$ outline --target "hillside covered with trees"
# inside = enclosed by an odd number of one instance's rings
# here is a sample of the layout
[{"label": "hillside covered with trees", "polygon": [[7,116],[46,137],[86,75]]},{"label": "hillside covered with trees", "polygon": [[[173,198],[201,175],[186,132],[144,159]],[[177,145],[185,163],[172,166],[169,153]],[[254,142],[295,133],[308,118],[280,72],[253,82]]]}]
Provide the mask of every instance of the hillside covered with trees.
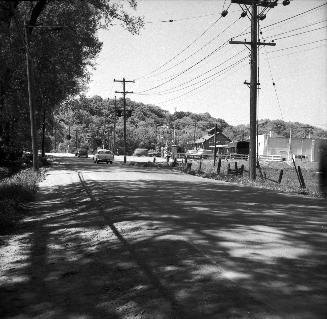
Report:
[{"label": "hillside covered with trees", "polygon": [[[98,96],[88,98],[83,95],[79,98],[63,103],[55,114],[55,126],[47,133],[47,151],[53,150],[60,151],[71,151],[80,147],[88,147],[91,151],[99,147],[115,148],[115,151],[121,153],[123,149],[123,99],[117,99],[116,104],[114,99],[103,99]],[[232,126],[222,119],[212,117],[209,113],[198,114],[180,111],[173,114],[154,105],[147,105],[127,99],[127,150],[130,155],[135,148],[157,149],[166,145],[176,144],[180,152],[184,152],[189,143],[206,134],[208,129],[212,129],[216,123],[219,129],[232,140],[240,140],[247,139],[249,134],[249,125]],[[289,137],[290,131],[293,137],[305,138],[309,136],[315,138],[327,138],[327,131],[311,126],[295,122],[286,122],[279,120],[259,120],[258,134],[267,134],[271,132],[280,136]]]}]

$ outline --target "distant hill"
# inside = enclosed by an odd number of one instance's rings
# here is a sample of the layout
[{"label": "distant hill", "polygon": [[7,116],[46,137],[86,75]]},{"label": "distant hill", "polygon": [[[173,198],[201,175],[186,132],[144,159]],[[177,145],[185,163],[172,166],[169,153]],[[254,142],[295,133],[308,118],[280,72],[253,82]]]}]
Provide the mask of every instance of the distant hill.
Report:
[{"label": "distant hill", "polygon": [[[157,106],[137,102],[127,99],[127,149],[130,154],[135,148],[139,147],[151,149],[158,148],[167,144],[169,145],[176,143],[180,152],[184,151],[188,143],[204,135],[217,124],[218,129],[232,140],[238,140],[247,139],[249,135],[249,125],[242,125],[232,126],[222,119],[213,117],[208,113],[196,113],[180,111],[172,113]],[[92,150],[100,146],[113,147],[114,123],[116,118],[115,133],[115,149],[121,152],[124,144],[123,133],[123,119],[122,115],[123,99],[118,99],[116,105],[116,113],[113,99],[103,99],[97,95],[91,98],[83,96],[78,99],[65,104],[58,111],[55,116],[58,130],[55,136],[50,133],[49,138],[63,149],[71,149],[76,145],[88,145]],[[288,138],[291,130],[293,137],[302,137],[327,138],[327,131],[319,128],[296,122],[286,122],[279,120],[266,120],[259,120],[259,134],[272,132]],[[70,131],[74,132],[70,139],[64,138],[67,134],[67,126],[61,123],[71,123]]]}]

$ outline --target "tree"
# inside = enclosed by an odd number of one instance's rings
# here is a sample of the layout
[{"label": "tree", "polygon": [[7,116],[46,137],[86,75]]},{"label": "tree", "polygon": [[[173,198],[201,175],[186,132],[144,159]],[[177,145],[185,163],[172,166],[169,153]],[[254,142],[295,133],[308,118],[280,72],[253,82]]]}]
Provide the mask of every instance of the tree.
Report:
[{"label": "tree", "polygon": [[[0,131],[1,149],[15,145],[20,148],[29,148],[30,140],[26,138],[25,133],[29,126],[28,115],[28,108],[27,83],[25,74],[24,25],[23,17],[27,17],[28,29],[28,35],[30,39],[30,51],[34,83],[33,90],[33,98],[36,111],[35,114],[38,131],[42,128],[42,132],[46,134],[46,127],[53,126],[53,113],[56,107],[68,98],[75,95],[84,88],[89,78],[88,67],[93,67],[93,61],[101,49],[102,43],[96,38],[96,32],[99,28],[109,27],[113,20],[119,21],[129,32],[136,34],[143,24],[142,18],[130,16],[126,10],[128,6],[136,9],[136,1],[132,0],[126,1],[92,0],[53,1],[39,0],[30,2],[22,1],[0,2],[0,39],[1,43],[0,54],[0,118],[1,122]],[[45,26],[59,26],[65,26],[60,30],[50,29]]]}]

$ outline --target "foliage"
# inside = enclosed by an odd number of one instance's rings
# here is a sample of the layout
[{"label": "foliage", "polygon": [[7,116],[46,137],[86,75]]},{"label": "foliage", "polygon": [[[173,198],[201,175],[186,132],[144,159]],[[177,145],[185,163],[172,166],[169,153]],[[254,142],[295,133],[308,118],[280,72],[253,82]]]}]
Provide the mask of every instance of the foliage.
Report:
[{"label": "foliage", "polygon": [[[135,10],[136,0],[117,1],[101,0],[93,0],[51,1],[39,0],[37,1],[22,1],[0,2],[0,40],[1,44],[0,53],[0,138],[1,147],[8,146],[23,149],[30,149],[29,124],[29,114],[27,88],[24,28],[24,20],[28,23],[27,34],[29,41],[29,51],[32,62],[32,86],[33,100],[36,112],[36,123],[40,136],[42,127],[48,137],[53,127],[53,113],[57,106],[67,99],[81,91],[85,86],[89,78],[89,71],[93,64],[94,59],[100,51],[102,44],[96,36],[98,28],[109,27],[115,19],[129,31],[135,35],[143,24],[142,18],[131,16],[126,10],[130,7]],[[62,29],[50,28],[45,26],[62,26]],[[44,145],[50,147],[49,138]]]},{"label": "foliage", "polygon": [[[132,154],[135,148],[159,149],[163,146],[176,144],[180,152],[185,151],[187,143],[207,133],[207,129],[212,129],[216,122],[221,130],[229,125],[223,120],[211,117],[209,113],[199,114],[179,112],[172,114],[154,105],[147,105],[127,99],[126,104],[127,115],[131,111],[130,115],[127,119],[127,150],[128,154]],[[92,151],[98,147],[103,147],[114,148],[114,125],[115,127],[115,150],[122,154],[124,145],[123,122],[123,116],[118,116],[115,112],[115,101],[111,99],[104,100],[98,96],[87,98],[83,95],[79,99],[71,100],[61,105],[55,117],[57,130],[56,133],[56,145],[58,150],[70,150],[81,147],[83,145],[87,145]],[[123,110],[123,99],[118,99],[116,103],[116,110]],[[71,133],[71,140],[66,139],[69,130]]]},{"label": "foliage", "polygon": [[41,177],[41,175],[35,172],[31,169],[26,169],[16,174],[11,177],[3,179],[0,183],[0,231],[4,232],[7,228],[12,226],[20,219],[22,210],[21,205],[26,202],[30,201],[33,199],[37,189],[37,184]]},{"label": "foliage", "polygon": [[[127,121],[127,153],[132,154],[135,148],[159,149],[163,146],[176,144],[179,152],[184,152],[194,140],[204,135],[217,124],[219,130],[232,140],[244,140],[249,138],[249,126],[245,125],[231,126],[223,120],[211,117],[210,113],[198,114],[190,112],[176,112],[172,114],[154,105],[147,105],[127,99],[126,103]],[[56,128],[56,134],[51,136],[53,149],[64,151],[71,151],[83,146],[88,148],[92,151],[98,147],[106,147],[122,153],[124,145],[123,124],[123,117],[115,114],[115,102],[112,98],[105,100],[98,96],[90,97],[80,96],[80,98],[67,101],[61,105],[55,116]],[[279,120],[262,120],[259,124],[259,134],[272,132],[287,137],[289,127],[292,127],[292,136],[305,136],[304,125],[299,123],[284,122]],[[317,128],[312,127],[311,136],[316,137],[327,137],[327,132]],[[116,103],[116,110],[123,110],[123,99],[118,99]],[[70,130],[71,140],[66,138]],[[115,130],[115,148],[114,145],[114,126]]]}]

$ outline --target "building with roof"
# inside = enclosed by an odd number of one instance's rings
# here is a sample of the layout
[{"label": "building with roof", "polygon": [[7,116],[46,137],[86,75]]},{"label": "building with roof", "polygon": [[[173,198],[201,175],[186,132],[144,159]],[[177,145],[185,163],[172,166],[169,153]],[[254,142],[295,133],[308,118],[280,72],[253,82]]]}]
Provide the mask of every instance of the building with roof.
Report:
[{"label": "building with roof", "polygon": [[[215,146],[215,128],[213,128],[208,130],[206,135],[203,136],[192,142],[188,142],[189,149],[196,149],[213,150]],[[232,141],[220,131],[217,131],[216,136],[216,141],[217,153],[224,153],[228,144]]]}]

